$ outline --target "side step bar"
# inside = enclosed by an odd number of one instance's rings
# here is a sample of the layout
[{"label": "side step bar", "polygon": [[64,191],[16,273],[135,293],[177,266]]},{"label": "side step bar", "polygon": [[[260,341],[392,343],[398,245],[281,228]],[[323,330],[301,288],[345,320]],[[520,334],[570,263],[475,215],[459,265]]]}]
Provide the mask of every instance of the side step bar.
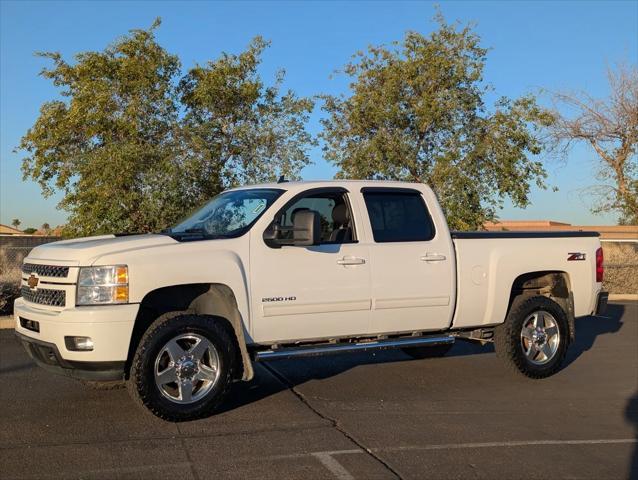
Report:
[{"label": "side step bar", "polygon": [[293,347],[287,347],[275,349],[258,351],[254,351],[254,361],[260,361],[305,357],[320,356],[334,354],[360,352],[364,351],[393,349],[409,347],[442,345],[445,344],[453,344],[456,338],[452,336],[439,336],[437,337],[409,337],[390,339],[383,339],[371,341],[354,343],[343,343],[327,344]]}]

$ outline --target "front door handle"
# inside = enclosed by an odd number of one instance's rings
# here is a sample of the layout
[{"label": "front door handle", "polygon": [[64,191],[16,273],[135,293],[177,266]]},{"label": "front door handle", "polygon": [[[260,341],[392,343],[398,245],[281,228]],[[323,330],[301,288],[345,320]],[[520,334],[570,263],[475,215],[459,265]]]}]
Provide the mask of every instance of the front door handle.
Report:
[{"label": "front door handle", "polygon": [[366,263],[365,259],[356,257],[346,256],[338,260],[337,259],[337,264],[346,266],[349,265],[361,265]]},{"label": "front door handle", "polygon": [[446,256],[441,254],[429,253],[428,254],[421,256],[420,259],[421,261],[430,262],[437,262],[446,260]]}]

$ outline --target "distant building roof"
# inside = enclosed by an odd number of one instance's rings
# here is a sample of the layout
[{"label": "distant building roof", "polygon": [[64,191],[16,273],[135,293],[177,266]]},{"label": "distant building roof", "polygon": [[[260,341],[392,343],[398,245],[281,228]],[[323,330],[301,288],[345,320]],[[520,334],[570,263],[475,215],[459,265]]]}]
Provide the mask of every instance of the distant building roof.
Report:
[{"label": "distant building roof", "polygon": [[62,234],[63,226],[56,226],[58,227],[51,228],[47,230],[41,229],[36,230],[33,234],[35,236],[47,236],[60,237]]},{"label": "distant building roof", "polygon": [[0,235],[21,235],[24,233],[23,232],[15,228],[2,224],[0,224]]},{"label": "distant building roof", "polygon": [[493,222],[487,222],[483,225],[487,231],[499,231],[503,230],[516,231],[595,231],[600,233],[602,239],[613,240],[638,240],[638,225],[616,225],[590,226],[572,225],[568,223],[559,222],[548,220],[534,220],[530,221],[508,220]]}]

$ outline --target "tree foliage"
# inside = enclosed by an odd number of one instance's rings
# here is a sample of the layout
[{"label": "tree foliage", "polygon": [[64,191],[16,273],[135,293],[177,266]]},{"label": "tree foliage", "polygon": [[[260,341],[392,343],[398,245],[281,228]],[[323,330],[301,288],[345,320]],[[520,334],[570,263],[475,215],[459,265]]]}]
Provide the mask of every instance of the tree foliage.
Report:
[{"label": "tree foliage", "polygon": [[203,186],[206,195],[216,193],[221,185],[227,186],[272,179],[283,173],[288,178],[296,178],[300,169],[308,163],[305,147],[314,143],[304,127],[314,103],[307,98],[298,98],[291,90],[280,96],[279,89],[284,76],[283,71],[278,72],[273,86],[265,86],[257,72],[262,52],[269,45],[260,37],[256,37],[245,52],[238,55],[223,54],[219,59],[194,67],[182,80],[179,87],[182,103],[187,111],[183,124],[184,144],[188,151],[188,171],[195,175],[195,183]]},{"label": "tree foliage", "polygon": [[554,139],[567,151],[574,142],[583,142],[590,146],[598,157],[599,167],[596,176],[601,184],[592,188],[599,201],[593,212],[615,212],[619,214],[620,223],[631,224],[638,224],[638,69],[634,66],[621,65],[615,70],[611,69],[607,71],[610,93],[608,99],[597,99],[585,92],[567,93],[556,93],[552,96],[563,113],[555,112],[556,120],[551,129]]},{"label": "tree foliage", "polygon": [[293,92],[278,93],[284,74],[279,74],[271,86],[266,86],[256,71],[267,43],[258,37],[239,55],[222,54],[220,58],[182,74],[180,60],[160,46],[154,35],[160,23],[158,19],[149,30],[134,30],[102,51],[77,53],[74,63],[66,62],[59,53],[39,53],[53,62],[53,66],[42,70],[41,75],[60,89],[62,99],[49,101],[42,105],[39,117],[21,140],[20,148],[28,153],[22,164],[24,176],[39,182],[45,195],[61,190],[64,194],[59,206],[70,213],[68,233],[77,235],[113,232],[140,232],[157,231],[172,224],[186,213],[227,187],[240,183],[271,179],[282,173],[293,176],[309,161],[305,151],[312,140],[305,130],[305,123],[313,106],[310,100],[296,97]]},{"label": "tree foliage", "polygon": [[367,51],[357,53],[344,68],[344,73],[352,78],[349,96],[324,96],[323,108],[328,114],[322,135],[326,157],[340,168],[339,176],[353,178],[396,179],[427,183],[436,191],[453,229],[479,229],[485,221],[494,218],[496,209],[508,196],[515,206],[527,206],[531,182],[543,187],[546,176],[543,165],[533,157],[541,153],[543,145],[539,132],[540,126],[552,123],[552,116],[537,106],[533,97],[529,96],[513,100],[501,97],[490,112],[484,104],[484,97],[491,87],[483,82],[483,71],[487,52],[470,26],[449,25],[438,15],[439,28],[428,36],[409,31],[403,40],[389,46],[370,46]]},{"label": "tree foliage", "polygon": [[18,218],[13,218],[11,224],[12,226],[17,229],[20,226],[21,222]]}]

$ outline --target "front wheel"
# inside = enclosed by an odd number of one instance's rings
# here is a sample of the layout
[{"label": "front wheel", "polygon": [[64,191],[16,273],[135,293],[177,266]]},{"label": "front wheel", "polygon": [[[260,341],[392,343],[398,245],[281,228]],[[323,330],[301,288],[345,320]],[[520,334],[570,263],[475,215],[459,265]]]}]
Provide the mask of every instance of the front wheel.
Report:
[{"label": "front wheel", "polygon": [[183,421],[204,417],[213,413],[223,400],[231,384],[235,369],[235,349],[233,340],[220,319],[213,316],[181,315],[176,317],[161,317],[152,324],[142,338],[133,359],[128,387],[131,396],[158,417],[172,421]]},{"label": "front wheel", "polygon": [[552,375],[558,371],[566,355],[569,334],[568,319],[563,309],[554,301],[542,295],[515,299],[504,323],[495,329],[494,340],[497,355],[512,369],[517,371],[530,378],[544,378]]}]

